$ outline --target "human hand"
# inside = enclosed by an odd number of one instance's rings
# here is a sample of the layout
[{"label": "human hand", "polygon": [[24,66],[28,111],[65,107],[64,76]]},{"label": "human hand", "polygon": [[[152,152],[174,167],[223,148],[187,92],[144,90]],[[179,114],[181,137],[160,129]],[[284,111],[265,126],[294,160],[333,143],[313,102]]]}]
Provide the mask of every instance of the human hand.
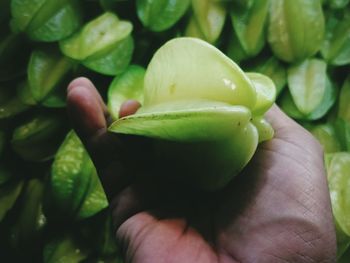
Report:
[{"label": "human hand", "polygon": [[[266,115],[275,130],[275,138],[260,145],[253,158],[245,169],[226,187],[219,192],[206,193],[172,184],[134,180],[133,173],[142,171],[141,167],[131,168],[134,156],[134,166],[138,166],[139,152],[142,147],[134,139],[122,138],[107,132],[107,127],[110,121],[106,106],[92,83],[88,79],[80,78],[73,81],[68,88],[68,110],[74,126],[94,162],[110,203],[113,219],[117,229],[116,236],[122,247],[126,262],[141,263],[202,262],[334,262],[336,250],[335,231],[333,223],[322,150],[318,142],[304,129],[288,117],[275,106]],[[121,107],[121,115],[125,116],[134,113],[140,105],[134,101],[129,101]]]}]

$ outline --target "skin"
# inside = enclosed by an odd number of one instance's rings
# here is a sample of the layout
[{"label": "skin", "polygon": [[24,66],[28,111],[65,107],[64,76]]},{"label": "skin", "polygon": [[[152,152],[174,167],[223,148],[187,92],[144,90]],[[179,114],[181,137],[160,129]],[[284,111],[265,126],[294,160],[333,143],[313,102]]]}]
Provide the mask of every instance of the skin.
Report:
[{"label": "skin", "polygon": [[[79,78],[70,83],[67,97],[69,114],[75,129],[88,150],[96,166],[103,185],[110,202],[110,207],[116,230],[116,238],[120,242],[125,261],[135,263],[192,263],[274,262],[336,262],[336,239],[321,145],[303,128],[287,116],[275,105],[266,115],[275,130],[274,139],[261,144],[248,166],[225,188],[215,193],[205,193],[176,183],[159,180],[138,180],[135,173],[147,176],[147,168],[142,165],[142,156],[148,156],[142,149],[148,147],[141,139],[121,137],[106,131],[110,121],[106,106],[93,84],[85,78]],[[120,108],[121,116],[133,114],[141,104],[135,101],[128,101]]]}]

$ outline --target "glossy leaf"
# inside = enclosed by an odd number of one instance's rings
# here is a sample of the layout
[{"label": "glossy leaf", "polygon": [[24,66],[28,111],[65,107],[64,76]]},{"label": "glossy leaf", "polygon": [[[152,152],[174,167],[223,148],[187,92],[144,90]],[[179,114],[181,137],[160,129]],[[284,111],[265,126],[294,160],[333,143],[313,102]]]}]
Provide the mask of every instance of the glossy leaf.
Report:
[{"label": "glossy leaf", "polygon": [[343,151],[350,151],[350,122],[344,120],[340,118],[339,118],[334,121],[334,126],[337,138],[340,143],[341,149]]},{"label": "glossy leaf", "polygon": [[337,134],[333,126],[329,123],[325,123],[325,124],[316,125],[310,129],[311,133],[315,136],[323,147],[324,152],[327,153],[332,153],[341,151],[342,148],[338,139]]},{"label": "glossy leaf", "polygon": [[31,91],[30,84],[29,86],[28,81],[24,81],[24,82],[19,83],[16,88],[16,90],[17,96],[22,103],[26,105],[32,106],[37,105],[37,101],[35,100]]},{"label": "glossy leaf", "polygon": [[11,142],[13,150],[25,160],[36,161],[44,161],[49,159],[53,157],[57,149],[62,138],[62,134],[64,131],[62,118],[58,116],[50,114],[40,114],[26,121],[19,126],[14,130]]},{"label": "glossy leaf", "polygon": [[91,217],[91,216],[96,215],[95,214],[108,206],[108,202],[106,198],[106,196],[99,179],[96,170],[92,175],[89,187],[86,189],[85,198],[76,216],[78,220]]},{"label": "glossy leaf", "polygon": [[45,4],[46,0],[12,0],[11,3],[11,7],[12,15],[16,22],[16,26],[22,31],[26,30],[30,23],[33,18],[42,7]]},{"label": "glossy leaf", "polygon": [[[348,219],[350,211],[350,191],[348,191],[350,186],[350,182],[348,174],[350,167],[350,154],[341,152],[338,153],[327,155],[326,160],[326,165],[328,177],[328,183],[329,187],[333,213],[336,223],[338,232],[341,232],[337,235],[338,239],[338,246],[342,247],[347,246],[344,241],[344,239],[347,239],[349,244],[350,234],[350,223]],[[339,240],[339,234],[344,235],[343,240]]]},{"label": "glossy leaf", "polygon": [[24,188],[20,201],[20,211],[17,218],[12,227],[11,232],[11,241],[12,245],[17,249],[25,250],[37,247],[39,245],[38,241],[40,241],[43,230],[46,224],[46,219],[42,212],[42,208],[44,185],[39,179],[30,179]]},{"label": "glossy leaf", "polygon": [[57,237],[51,240],[45,245],[43,253],[43,262],[46,263],[58,263],[56,262],[69,263],[81,262],[87,257],[88,253],[86,249],[81,245],[77,239],[72,236],[68,235],[62,235],[59,237]]},{"label": "glossy leaf", "polygon": [[31,93],[34,99],[39,102],[43,100],[51,93],[56,89],[70,70],[72,66],[72,61],[62,56],[54,51],[42,50],[34,50],[31,56],[28,67],[28,80],[30,88]]},{"label": "glossy leaf", "polygon": [[226,16],[226,10],[224,5],[222,2],[213,0],[192,0],[192,6],[194,15],[194,19],[195,19],[200,30],[204,37],[203,39],[211,43],[215,43],[219,37],[223,29],[224,24]]},{"label": "glossy leaf", "polygon": [[337,91],[332,85],[332,84],[328,78],[326,80],[326,88],[322,99],[318,106],[308,115],[303,114],[297,107],[289,91],[289,89],[284,92],[281,96],[280,101],[280,105],[283,110],[291,117],[300,120],[316,120],[321,118],[325,116],[325,115],[335,103],[337,96]]},{"label": "glossy leaf", "polygon": [[81,16],[80,9],[76,0],[53,1],[51,0],[12,0],[11,5],[12,14],[14,22],[20,31],[25,31],[30,38],[37,41],[43,41],[48,42],[57,41],[66,38],[79,28],[82,19]]},{"label": "glossy leaf", "polygon": [[[53,108],[61,108],[66,106],[66,90],[62,88],[59,88],[55,90],[44,99],[41,104],[46,107]],[[64,85],[63,87],[65,87]]]},{"label": "glossy leaf", "polygon": [[248,7],[239,9],[237,8],[233,8],[231,14],[231,18],[233,27],[244,50],[250,56],[254,56],[260,52],[265,44],[265,30],[269,4],[269,0],[256,0]]},{"label": "glossy leaf", "polygon": [[[11,180],[10,182],[6,182],[4,185],[0,185],[0,223],[2,220],[6,215],[8,211],[12,208],[20,194],[23,186],[23,181],[19,181]],[[3,168],[0,168],[0,173],[1,173],[5,172],[1,170]]]},{"label": "glossy leaf", "polygon": [[321,102],[324,96],[326,88],[326,69],[327,65],[324,61],[316,59],[311,59],[305,61],[299,65],[293,66],[288,69],[288,83],[290,92],[297,107],[299,111],[305,115],[307,115],[314,111]]},{"label": "glossy leaf", "polygon": [[336,9],[340,9],[345,7],[349,4],[349,0],[327,0],[328,2],[328,4],[331,8]]},{"label": "glossy leaf", "polygon": [[25,105],[12,90],[10,90],[6,87],[2,89],[0,89],[0,120],[10,118],[15,116],[21,113],[29,108],[28,105]]},{"label": "glossy leaf", "polygon": [[[350,250],[348,247],[346,251],[344,251],[344,253],[337,259],[337,263],[348,263],[350,260]],[[349,242],[350,244],[350,241]]]},{"label": "glossy leaf", "polygon": [[114,45],[126,37],[130,34],[132,30],[132,26],[130,22],[125,21],[121,21],[116,15],[110,12],[106,12],[88,23],[78,32],[69,38],[60,42],[60,46],[63,53],[69,57],[79,60],[83,60]]},{"label": "glossy leaf", "polygon": [[136,0],[137,15],[141,21],[144,26],[152,31],[158,32],[163,31],[171,27],[184,15],[188,8],[191,0]]},{"label": "glossy leaf", "polygon": [[268,59],[262,61],[253,67],[252,70],[258,72],[267,76],[271,78],[275,84],[276,88],[277,95],[279,95],[287,83],[287,71],[284,65],[277,59],[273,56]]},{"label": "glossy leaf", "polygon": [[92,56],[82,62],[83,65],[90,69],[103,74],[114,76],[124,71],[130,63],[134,49],[134,42],[133,37],[129,36],[122,40],[110,50],[106,50],[104,54],[99,54],[96,56]]},{"label": "glossy leaf", "polygon": [[110,12],[107,12],[88,23],[78,32],[72,36],[60,42],[60,49],[66,56],[82,62],[87,67],[102,74],[111,75],[115,75],[123,71],[130,62],[133,50],[133,41],[130,34],[132,30],[132,25],[130,22],[121,20],[114,14]]},{"label": "glossy leaf", "polygon": [[91,160],[78,137],[74,132],[69,132],[57,153],[52,167],[51,176],[49,182],[48,202],[45,211],[49,218],[54,221],[63,217],[67,219],[79,219],[91,216],[102,210],[108,205],[107,201],[97,176],[95,168]]},{"label": "glossy leaf", "polygon": [[114,119],[119,119],[119,111],[120,107],[124,101],[131,99],[138,100],[142,105],[143,101],[143,93],[144,83],[145,69],[139,66],[132,65],[127,68],[125,72],[118,76],[114,78],[114,79],[110,85],[108,91],[108,107],[109,111]]},{"label": "glossy leaf", "polygon": [[291,95],[288,89],[284,91],[279,98],[278,104],[285,113],[290,117],[296,119],[301,119],[305,118],[303,114],[299,111],[295,104]]},{"label": "glossy leaf", "polygon": [[343,119],[349,122],[350,124],[350,103],[349,105],[350,97],[350,75],[344,82],[340,92],[339,101],[339,103],[338,116]]},{"label": "glossy leaf", "polygon": [[189,20],[189,21],[186,27],[184,35],[188,37],[192,37],[201,39],[206,40],[206,38],[204,34],[201,30],[198,23],[194,17],[193,15]]},{"label": "glossy leaf", "polygon": [[[112,216],[110,212],[110,209],[106,208],[93,217],[90,218],[84,221],[80,224],[79,233],[83,239],[87,239],[89,248],[90,246],[93,250],[93,254],[97,255],[102,258],[109,259],[113,258],[121,260],[120,249],[119,245],[115,237],[115,233],[114,229]],[[92,235],[94,239],[89,239]],[[95,261],[87,261],[90,262],[97,262]],[[115,262],[119,262],[118,260]]]},{"label": "glossy leaf", "polygon": [[315,54],[319,50],[323,40],[325,23],[321,4],[321,0],[271,0],[270,9],[270,16],[268,30],[268,41],[272,50],[277,57],[282,60],[288,62],[296,62],[301,61]]},{"label": "glossy leaf", "polygon": [[249,59],[250,56],[247,54],[238,38],[237,34],[233,31],[231,34],[226,52],[227,56],[233,60],[235,62],[239,64],[241,62],[245,60]]},{"label": "glossy leaf", "polygon": [[346,10],[343,14],[336,13],[332,13],[327,19],[325,39],[321,48],[321,53],[323,57],[326,61],[332,65],[343,65],[350,64],[350,12]]},{"label": "glossy leaf", "polygon": [[12,176],[11,172],[7,166],[5,164],[1,163],[0,164],[0,186],[4,185],[4,184],[10,180]]}]

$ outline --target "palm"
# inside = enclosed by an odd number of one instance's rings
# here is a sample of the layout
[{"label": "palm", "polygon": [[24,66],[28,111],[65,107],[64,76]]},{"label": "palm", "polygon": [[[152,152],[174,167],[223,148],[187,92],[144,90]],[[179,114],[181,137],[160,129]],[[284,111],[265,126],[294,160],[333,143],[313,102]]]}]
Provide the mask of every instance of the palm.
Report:
[{"label": "palm", "polygon": [[[197,198],[192,198],[191,202],[177,202],[171,206],[165,214],[158,216],[157,211],[151,212],[142,211],[129,218],[119,230],[119,234],[122,239],[126,236],[123,232],[124,228],[129,229],[128,223],[138,227],[134,239],[125,241],[127,247],[132,248],[128,252],[132,257],[134,262],[271,262],[283,259],[298,263],[305,252],[305,245],[308,246],[308,252],[317,255],[317,251],[312,251],[313,248],[321,249],[322,238],[318,235],[323,232],[327,237],[327,230],[330,234],[332,229],[326,228],[329,217],[329,210],[327,206],[318,206],[312,201],[322,199],[321,193],[324,186],[322,180],[315,180],[320,185],[314,185],[311,172],[317,169],[316,175],[322,174],[322,159],[318,157],[319,153],[308,153],[310,160],[303,160],[306,149],[320,150],[313,143],[305,132],[301,130],[299,145],[295,142],[286,142],[288,135],[296,131],[291,130],[287,133],[277,134],[275,139],[262,145],[249,165],[241,175],[236,178],[223,192]],[[183,208],[182,214],[178,215],[178,206]],[[159,256],[155,261],[154,254],[155,250]],[[329,245],[322,248],[327,250],[332,249]],[[294,250],[295,254],[288,256]]]},{"label": "palm", "polygon": [[[127,262],[157,263],[188,262],[331,262],[335,252],[335,239],[328,193],[320,147],[308,133],[275,108],[270,114],[271,121],[276,131],[275,139],[261,145],[250,164],[222,192],[209,194],[186,189],[179,191],[175,186],[140,185],[123,180],[121,175],[128,173],[122,163],[112,162],[119,155],[111,145],[119,143],[117,139],[105,133],[106,123],[102,121],[103,117],[101,102],[94,101],[101,107],[100,116],[88,116],[92,101],[84,105],[81,95],[71,93],[68,99],[73,118],[75,113],[83,113],[90,122],[89,127],[80,121],[75,121],[78,132],[89,149],[97,166],[101,178],[111,202],[112,213],[118,230],[116,234],[122,245]],[[99,131],[98,137],[94,132]]]}]

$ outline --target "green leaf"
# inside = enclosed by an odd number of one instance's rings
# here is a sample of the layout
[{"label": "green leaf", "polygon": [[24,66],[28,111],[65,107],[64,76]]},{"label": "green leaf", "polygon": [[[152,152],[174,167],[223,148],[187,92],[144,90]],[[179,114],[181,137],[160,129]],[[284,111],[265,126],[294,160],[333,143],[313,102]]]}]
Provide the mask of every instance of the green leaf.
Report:
[{"label": "green leaf", "polygon": [[333,215],[337,226],[338,234],[337,232],[338,243],[344,243],[343,240],[339,240],[339,236],[345,236],[341,239],[347,239],[349,244],[350,234],[350,223],[348,219],[350,214],[350,191],[348,191],[350,184],[349,176],[348,176],[350,168],[350,153],[339,152],[339,153],[330,154],[326,156],[326,164],[330,194],[332,205]]},{"label": "green leaf", "polygon": [[296,119],[301,119],[305,118],[303,114],[299,111],[295,104],[291,95],[288,89],[284,91],[279,98],[278,104],[285,113],[290,117]]},{"label": "green leaf", "polygon": [[204,37],[203,39],[211,43],[215,43],[219,37],[223,29],[224,24],[226,16],[226,11],[225,6],[221,2],[213,0],[192,0],[192,6],[194,15],[194,19],[196,20],[198,26]]},{"label": "green leaf", "polygon": [[325,23],[321,4],[321,0],[271,0],[270,9],[270,16],[268,30],[268,41],[275,56],[284,61],[289,62],[296,62],[301,61],[315,54],[319,50],[323,40]]},{"label": "green leaf", "polygon": [[9,180],[12,176],[11,177],[12,173],[9,171],[8,167],[7,167],[2,163],[0,163],[0,186],[4,185],[5,183],[9,181]]},{"label": "green leaf", "polygon": [[67,58],[62,56],[54,51],[42,50],[34,50],[31,56],[28,67],[28,79],[30,87],[31,93],[34,99],[39,102],[43,100],[51,93],[56,89],[70,70],[72,66],[72,62]]},{"label": "green leaf", "polygon": [[338,139],[335,129],[331,123],[324,123],[326,124],[321,124],[314,126],[310,129],[311,133],[315,136],[323,147],[324,152],[327,153],[332,153],[341,151],[342,148]]},{"label": "green leaf", "polygon": [[108,91],[108,107],[109,111],[114,119],[119,119],[119,111],[120,107],[124,101],[131,99],[138,100],[142,105],[143,101],[143,94],[144,82],[145,70],[143,67],[132,65],[127,68],[125,72],[118,76],[114,78],[114,79],[110,85]]},{"label": "green leaf", "polygon": [[144,26],[152,31],[158,32],[163,31],[171,27],[184,15],[188,8],[191,0],[136,0],[137,15],[141,21]]},{"label": "green leaf", "polygon": [[330,8],[336,9],[340,9],[346,7],[347,4],[348,6],[349,0],[327,0],[328,2],[328,6],[329,4]]},{"label": "green leaf", "polygon": [[60,47],[62,52],[67,56],[77,60],[84,60],[98,53],[109,49],[127,37],[132,32],[132,24],[126,21],[122,21],[114,14],[110,12],[106,12],[88,23],[78,32],[64,40],[60,41]]},{"label": "green leaf", "polygon": [[349,122],[350,122],[350,106],[349,102],[350,98],[350,76],[348,76],[346,80],[344,82],[340,92],[339,100],[338,104],[339,102],[338,116],[343,119]]},{"label": "green leaf", "polygon": [[206,37],[201,30],[198,23],[195,18],[194,16],[191,16],[185,30],[184,36],[190,37],[197,38],[201,39],[206,40]]},{"label": "green leaf", "polygon": [[60,49],[65,55],[81,62],[82,64],[91,69],[102,74],[111,75],[115,75],[122,72],[130,62],[133,51],[134,45],[132,37],[130,36],[132,29],[132,25],[130,22],[121,20],[114,14],[110,12],[106,12],[88,23],[78,32],[72,36],[60,42]]},{"label": "green leaf", "polygon": [[51,114],[39,114],[26,121],[19,126],[14,130],[11,142],[13,148],[16,153],[26,160],[35,161],[44,161],[49,159],[53,157],[60,143],[62,138],[62,134],[64,130],[63,122],[61,117]]},{"label": "green leaf", "polygon": [[76,216],[78,220],[90,217],[94,215],[100,211],[108,206],[108,201],[107,201],[105,193],[98,177],[96,170],[95,169],[93,175],[92,173],[91,181],[89,187],[86,192],[84,201],[83,202]]},{"label": "green leaf", "polygon": [[249,57],[249,55],[247,54],[238,38],[237,34],[233,31],[231,34],[226,52],[227,56],[233,60],[234,62],[239,63],[242,61],[247,60]]},{"label": "green leaf", "polygon": [[132,37],[129,36],[124,39],[111,48],[111,50],[107,50],[102,54],[97,54],[96,56],[92,56],[82,62],[83,65],[90,69],[103,74],[107,75],[114,76],[124,71],[130,63],[134,49],[134,42]]},{"label": "green leaf", "polygon": [[86,250],[79,242],[76,238],[71,235],[64,234],[51,240],[45,245],[43,253],[43,263],[71,263],[82,262],[88,256],[88,252]]},{"label": "green leaf", "polygon": [[65,0],[61,1],[49,0],[13,0],[11,6],[14,22],[20,31],[25,31],[31,39],[38,41],[52,42],[60,40],[67,37],[77,30],[81,23],[82,18],[81,17],[80,9],[76,0]]},{"label": "green leaf", "polygon": [[44,185],[38,178],[29,180],[24,189],[20,199],[20,211],[17,218],[13,224],[11,231],[11,242],[13,247],[26,249],[33,247],[38,246],[38,242],[41,238],[42,232],[46,224],[46,219],[42,212],[42,205],[43,199]]},{"label": "green leaf", "polygon": [[288,89],[281,95],[280,104],[281,107],[290,117],[301,120],[316,120],[322,118],[330,109],[334,104],[336,100],[337,96],[337,91],[332,85],[332,84],[327,76],[326,83],[326,89],[323,96],[322,100],[319,104],[310,114],[306,115],[301,112],[297,107]]},{"label": "green leaf", "polygon": [[[345,250],[344,253],[341,255],[340,256],[337,260],[337,263],[348,263],[350,260],[350,250],[347,246],[346,252]],[[350,240],[346,240],[348,241],[348,245],[349,247]],[[339,249],[338,250],[339,252]]]},{"label": "green leaf", "polygon": [[340,144],[342,151],[350,151],[350,123],[340,118],[339,118],[334,121],[334,126],[337,138],[340,143]]},{"label": "green leaf", "polygon": [[231,18],[233,27],[243,48],[249,57],[254,56],[261,51],[265,44],[265,28],[268,11],[269,4],[269,0],[254,0],[250,6],[243,9],[233,8],[231,14]]},{"label": "green leaf", "polygon": [[57,89],[52,92],[54,93],[49,94],[46,98],[41,104],[46,107],[53,108],[62,108],[66,106],[66,90],[61,88],[62,89]]},{"label": "green leaf", "polygon": [[20,113],[21,113],[29,108],[27,104],[26,106],[17,96],[12,90],[7,89],[7,86],[6,88],[0,89],[0,120],[13,117]]},{"label": "green leaf", "polygon": [[341,14],[333,12],[327,19],[325,39],[321,48],[321,55],[326,61],[332,65],[338,66],[343,65],[350,64],[350,12],[346,11]]},{"label": "green leaf", "polygon": [[108,212],[106,218],[103,223],[102,226],[102,231],[99,232],[97,245],[98,247],[99,254],[105,256],[113,256],[120,259],[121,260],[120,255],[118,255],[120,252],[115,236],[113,223],[111,213]]},{"label": "green leaf", "polygon": [[279,95],[287,83],[287,71],[285,67],[276,57],[272,56],[268,59],[265,59],[261,61],[256,65],[252,68],[252,71],[258,72],[263,74],[271,78],[274,83],[276,87],[277,93],[277,95]]},{"label": "green leaf", "polygon": [[48,193],[48,202],[45,211],[50,220],[58,220],[61,218],[70,219],[68,220],[85,218],[95,214],[105,208],[108,204],[100,183],[98,180],[95,168],[83,145],[75,133],[71,131],[66,137],[63,143],[60,147],[55,157],[52,167],[51,176],[49,180]]},{"label": "green leaf", "polygon": [[326,69],[327,65],[324,61],[317,59],[309,59],[298,65],[292,66],[288,69],[288,83],[290,92],[297,107],[299,111],[305,115],[309,114],[315,110],[321,102],[324,96],[326,88]]},{"label": "green leaf", "polygon": [[11,10],[13,18],[15,21],[17,27],[22,31],[26,30],[26,29],[32,20],[33,18],[42,7],[47,1],[48,0],[12,0],[11,3]]},{"label": "green leaf", "polygon": [[37,101],[35,100],[31,91],[31,89],[28,83],[28,81],[24,81],[20,83],[19,83],[16,88],[17,96],[22,103],[26,105],[31,106],[37,105]]},{"label": "green leaf", "polygon": [[[5,184],[0,186],[0,223],[10,209],[12,208],[21,192],[23,185],[23,181],[10,181]],[[1,173],[4,171],[0,171]]]}]

